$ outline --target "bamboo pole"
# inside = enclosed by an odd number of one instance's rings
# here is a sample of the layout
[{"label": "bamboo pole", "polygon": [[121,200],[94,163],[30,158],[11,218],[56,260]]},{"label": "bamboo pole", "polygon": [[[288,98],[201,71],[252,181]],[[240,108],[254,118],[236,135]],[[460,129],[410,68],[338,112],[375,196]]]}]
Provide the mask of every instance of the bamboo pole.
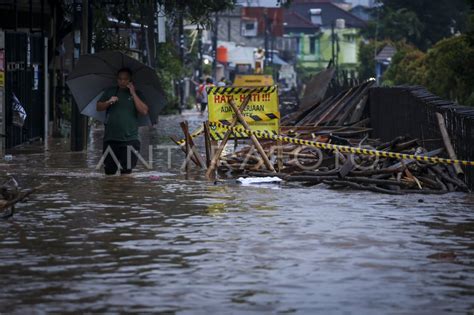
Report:
[{"label": "bamboo pole", "polygon": [[[177,140],[176,138],[172,136],[168,137],[186,154],[186,148],[185,144],[183,145],[179,144],[178,138]],[[194,163],[194,164],[198,166],[198,162],[193,155],[192,157],[191,155],[191,159]]]},{"label": "bamboo pole", "polygon": [[198,167],[202,168],[206,167],[202,157],[198,151],[197,150],[193,140],[189,132],[189,129],[188,122],[186,121],[180,123],[180,125],[182,129],[184,134],[185,134],[186,142],[189,142],[189,145],[191,152],[195,158],[198,163],[197,164]]},{"label": "bamboo pole", "polygon": [[[276,172],[268,157],[259,142],[255,135],[251,134],[250,133],[250,137],[257,150],[261,156],[267,169],[268,169],[273,172]],[[250,128],[248,124],[245,120],[243,116],[233,100],[230,100],[229,103],[233,109],[238,119],[245,129],[250,131]]]},{"label": "bamboo pole", "polygon": [[[281,140],[278,140],[277,143],[277,162],[278,172],[281,172],[283,168],[283,145]],[[278,135],[281,136],[281,128],[279,125],[279,131]]]},{"label": "bamboo pole", "polygon": [[[457,157],[453,147],[445,124],[444,117],[442,114],[437,112],[436,115],[438,122],[439,127],[442,137],[444,144],[450,159],[455,160],[457,160]],[[455,171],[457,175],[464,174],[463,170],[459,164],[453,164]]]},{"label": "bamboo pole", "polygon": [[[221,143],[214,154],[210,163],[209,167],[206,172],[206,176],[207,178],[211,178],[211,176],[215,170],[216,167],[221,154],[232,132],[231,130],[227,130],[225,134]],[[251,97],[252,92],[251,90],[240,106],[239,110],[244,110],[245,108],[249,102]],[[229,126],[232,127],[230,128],[235,127],[238,121],[237,117],[235,117],[232,122],[233,123]]]},{"label": "bamboo pole", "polygon": [[206,156],[206,165],[208,169],[209,167],[211,162],[212,156],[212,147],[211,142],[209,125],[208,121],[206,121],[203,123],[204,131],[205,148]]},{"label": "bamboo pole", "polygon": [[190,144],[188,140],[188,136],[185,132],[185,169],[186,175],[188,174],[189,170],[189,166],[190,148]]}]

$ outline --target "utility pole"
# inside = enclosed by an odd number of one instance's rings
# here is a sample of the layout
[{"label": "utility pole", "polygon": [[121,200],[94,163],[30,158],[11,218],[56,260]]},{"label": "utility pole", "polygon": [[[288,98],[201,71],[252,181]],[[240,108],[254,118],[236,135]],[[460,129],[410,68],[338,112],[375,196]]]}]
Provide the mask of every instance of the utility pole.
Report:
[{"label": "utility pole", "polygon": [[213,42],[213,56],[212,71],[212,75],[215,79],[216,78],[217,54],[217,47],[218,35],[219,19],[218,14],[219,13],[215,12],[215,20]]},{"label": "utility pole", "polygon": [[331,40],[332,56],[332,62],[335,63],[335,40],[334,31],[335,33],[334,26],[334,20],[331,25]]},{"label": "utility pole", "polygon": [[53,126],[52,137],[61,137],[60,126],[59,118],[57,112],[57,82],[58,80],[57,75],[55,58],[56,54],[56,44],[57,38],[56,40],[57,26],[57,6],[55,3],[52,8],[53,12],[52,22],[53,26],[52,41],[52,45],[53,65],[51,78],[52,88],[52,99],[53,122]]},{"label": "utility pole", "polygon": [[203,62],[202,42],[202,29],[200,25],[198,23],[198,55],[199,59],[198,63],[198,78],[201,78],[203,74],[202,64]]},{"label": "utility pole", "polygon": [[143,63],[148,64],[148,54],[149,52],[147,46],[147,35],[145,31],[144,18],[145,7],[143,2],[139,2],[140,20],[140,48],[142,53],[141,60]]},{"label": "utility pole", "polygon": [[335,69],[335,77],[337,80],[338,76],[338,64],[339,46],[338,37],[336,33],[335,32],[335,21],[332,21],[331,26],[331,34],[332,54],[332,59]]},{"label": "utility pole", "polygon": [[148,57],[148,66],[155,68],[156,62],[155,56],[156,56],[155,33],[155,7],[153,1],[145,1],[145,17],[147,26],[146,33],[146,46]]},{"label": "utility pole", "polygon": [[[4,159],[3,158],[5,154],[6,144],[7,139],[6,136],[6,126],[5,122],[6,118],[6,114],[5,113],[7,105],[5,103],[6,99],[5,94],[5,85],[3,81],[0,85],[0,158]],[[0,75],[4,80],[6,67],[5,60],[5,34],[3,30],[0,30]]]},{"label": "utility pole", "polygon": [[82,0],[82,23],[80,31],[81,38],[80,41],[80,46],[81,48],[80,55],[88,53],[89,49],[88,45],[89,43],[88,39],[89,37],[89,17],[88,19],[89,13],[89,0]]},{"label": "utility pole", "polygon": [[95,0],[88,0],[88,8],[87,6],[88,12],[88,16],[87,23],[88,27],[87,42],[87,53],[89,53],[89,54],[93,52],[93,22],[94,20],[93,4]]},{"label": "utility pole", "polygon": [[[44,48],[43,65],[43,78],[44,82],[43,86],[44,94],[44,131],[43,135],[44,139],[44,147],[45,151],[49,150],[49,127],[50,105],[50,84],[49,63],[48,65],[49,58],[48,54],[49,48],[48,37],[45,36],[44,13],[44,0],[41,0],[41,17],[40,21],[41,29],[41,37],[44,42],[43,50]],[[55,50],[53,50],[53,61],[54,63]],[[54,77],[55,72],[53,72],[53,81]],[[53,27],[53,33],[56,31]]]},{"label": "utility pole", "polygon": [[267,7],[266,9],[265,7],[264,12],[265,31],[264,36],[264,46],[265,54],[264,63],[265,69],[268,64],[269,53],[268,52],[268,36],[269,30],[268,32],[269,27],[269,23]]},{"label": "utility pole", "polygon": [[336,70],[336,77],[339,73],[339,56],[340,48],[339,41],[339,37],[337,33],[335,33],[335,40],[336,52],[335,54],[336,58],[335,62]]},{"label": "utility pole", "polygon": [[271,55],[270,53],[271,59],[272,75],[275,80],[276,80],[277,76],[276,75],[276,67],[274,67],[275,61],[274,63],[274,58],[275,40],[273,24],[273,19],[271,19],[270,22],[270,27],[271,45]]},{"label": "utility pole", "polygon": [[[185,66],[184,53],[184,29],[183,20],[183,16],[182,12],[179,16],[179,47],[180,59],[182,64],[183,70]],[[179,82],[180,108],[180,113],[184,107],[184,82],[183,77],[179,78]]]},{"label": "utility pole", "polygon": [[[71,151],[83,151],[87,145],[87,122],[86,117],[82,116],[73,98],[72,97],[71,107]],[[84,8],[83,4],[86,4],[85,9],[87,12],[87,0],[74,0],[73,5],[74,14],[73,23],[73,38],[74,42],[73,63],[74,67],[81,53],[81,48],[84,49],[84,46],[81,45],[81,30],[84,26],[83,20]],[[87,34],[83,37],[87,39]],[[88,45],[86,43],[82,45]]]}]

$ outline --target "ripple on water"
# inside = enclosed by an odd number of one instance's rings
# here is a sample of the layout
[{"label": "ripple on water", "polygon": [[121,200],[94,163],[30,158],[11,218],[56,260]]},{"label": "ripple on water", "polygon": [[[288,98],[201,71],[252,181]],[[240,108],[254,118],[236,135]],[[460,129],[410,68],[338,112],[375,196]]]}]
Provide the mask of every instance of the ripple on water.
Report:
[{"label": "ripple on water", "polygon": [[[19,157],[11,165],[18,168],[19,180],[32,186],[44,182],[48,185],[17,207],[17,212],[12,219],[0,221],[0,313],[147,313],[174,312],[183,314],[206,313],[223,314],[292,312],[303,314],[353,313],[358,314],[411,314],[468,313],[474,308],[474,243],[473,196],[458,193],[441,196],[389,196],[358,191],[330,190],[324,185],[310,187],[282,184],[279,188],[238,185],[231,181],[216,184],[202,180],[197,176],[185,181],[182,174],[141,169],[128,178],[107,177],[89,167],[99,155],[95,152],[49,155],[47,161],[41,161],[41,155],[36,156],[30,172]],[[179,133],[175,127],[176,117],[162,117],[159,134]],[[192,129],[200,123],[200,119],[192,116]],[[166,137],[157,137],[159,143],[166,143]]]}]

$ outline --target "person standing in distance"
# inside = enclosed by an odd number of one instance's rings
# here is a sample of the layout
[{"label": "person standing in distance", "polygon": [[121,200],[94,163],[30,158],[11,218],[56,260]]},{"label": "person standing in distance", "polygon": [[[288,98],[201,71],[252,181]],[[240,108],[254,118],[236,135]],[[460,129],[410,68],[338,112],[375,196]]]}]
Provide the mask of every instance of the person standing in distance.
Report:
[{"label": "person standing in distance", "polygon": [[207,88],[215,86],[213,83],[213,82],[212,78],[208,77],[206,80],[206,83],[202,92],[201,105],[201,110],[200,112],[202,116],[204,113],[208,104],[208,97]]},{"label": "person standing in distance", "polygon": [[[132,146],[136,151],[140,151],[140,143],[138,135],[138,115],[148,115],[148,107],[143,100],[142,94],[136,90],[134,85],[131,80],[132,76],[131,70],[127,68],[121,68],[117,74],[117,85],[106,89],[96,105],[97,111],[106,111],[106,115],[105,130],[103,142],[103,153],[109,148],[114,154],[120,164],[120,174],[130,174],[137,163],[137,156],[132,152],[131,159],[127,159],[127,147]],[[112,175],[116,173],[119,167],[110,154],[106,155],[104,162],[105,175]]]},{"label": "person standing in distance", "polygon": [[226,85],[225,77],[222,77],[221,79],[217,84],[218,87],[225,87]]}]

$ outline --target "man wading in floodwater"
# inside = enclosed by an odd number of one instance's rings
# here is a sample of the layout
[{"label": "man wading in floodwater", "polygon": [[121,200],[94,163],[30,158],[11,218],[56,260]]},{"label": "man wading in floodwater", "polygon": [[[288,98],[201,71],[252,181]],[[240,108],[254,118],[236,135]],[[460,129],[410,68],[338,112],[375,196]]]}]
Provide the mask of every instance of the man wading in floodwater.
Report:
[{"label": "man wading in floodwater", "polygon": [[[130,174],[137,163],[137,156],[133,153],[130,154],[131,159],[127,162],[127,146],[133,147],[136,151],[140,151],[140,143],[138,139],[138,115],[148,115],[148,106],[143,102],[143,98],[140,92],[136,90],[131,80],[132,76],[131,70],[127,68],[123,68],[118,71],[117,76],[117,86],[106,89],[96,105],[98,111],[106,111],[106,115],[105,130],[103,146],[103,153],[107,150],[112,151],[120,164],[121,168],[120,170],[121,174]],[[104,161],[105,175],[112,175],[116,173],[119,168],[111,153],[107,155]]]}]

